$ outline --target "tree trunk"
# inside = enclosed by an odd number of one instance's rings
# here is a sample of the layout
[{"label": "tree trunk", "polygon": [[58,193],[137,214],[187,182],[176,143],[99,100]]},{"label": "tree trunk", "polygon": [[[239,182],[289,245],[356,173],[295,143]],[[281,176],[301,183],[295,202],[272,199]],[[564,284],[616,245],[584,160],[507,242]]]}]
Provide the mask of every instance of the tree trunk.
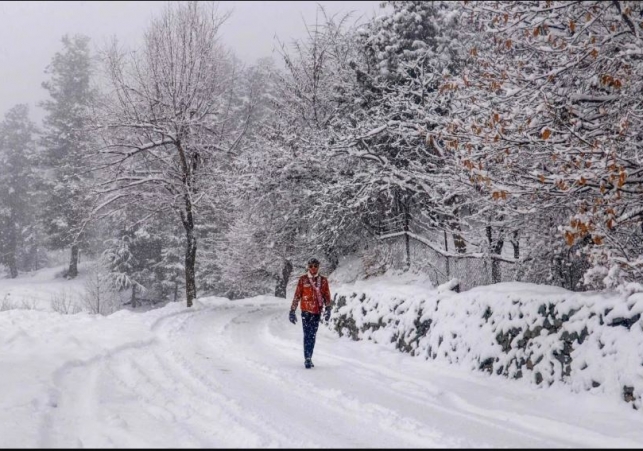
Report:
[{"label": "tree trunk", "polygon": [[328,271],[329,273],[333,271],[338,267],[339,261],[338,257],[336,253],[333,249],[331,249],[325,253],[325,255],[328,261],[330,266],[329,265]]},{"label": "tree trunk", "polygon": [[132,308],[136,308],[137,307],[136,290],[136,286],[137,285],[133,284],[132,285],[131,304]]},{"label": "tree trunk", "polygon": [[289,279],[292,272],[293,267],[292,263],[288,260],[286,260],[282,269],[282,276],[277,279],[277,284],[275,290],[275,296],[277,297],[286,298],[286,290]]},{"label": "tree trunk", "polygon": [[[491,226],[487,226],[486,230],[490,248],[492,254],[499,255],[501,254],[502,249],[504,242],[500,237],[500,233],[498,238],[494,244],[492,237],[492,231]],[[499,283],[501,280],[501,274],[500,261],[492,257],[491,261],[492,279],[492,283]]]},{"label": "tree trunk", "polygon": [[196,260],[197,242],[194,233],[195,226],[193,212],[193,207],[191,195],[196,193],[192,184],[193,176],[197,169],[196,165],[198,160],[195,158],[190,166],[188,162],[185,151],[181,143],[177,141],[176,145],[182,169],[183,180],[186,190],[184,194],[185,211],[180,212],[181,219],[185,229],[187,242],[186,244],[185,265],[186,297],[187,307],[191,307],[196,296],[195,264]]},{"label": "tree trunk", "polygon": [[406,260],[406,270],[409,270],[411,265],[410,246],[410,238],[409,233],[410,229],[409,224],[410,226],[410,219],[408,202],[404,202],[404,224],[405,238]]},{"label": "tree trunk", "polygon": [[[461,232],[460,215],[460,207],[456,206],[456,207],[453,211],[453,217],[449,218],[446,218],[445,222],[446,226],[450,229],[453,237],[454,245],[456,252],[462,254],[466,253],[466,243],[460,232]],[[449,200],[446,204],[448,206],[452,206],[454,203],[459,202],[459,197],[455,196]]]},{"label": "tree trunk", "polygon": [[518,231],[514,231],[513,235],[513,239],[511,242],[513,246],[514,259],[519,260],[520,256],[519,242],[518,235]]},{"label": "tree trunk", "polygon": [[[450,276],[450,260],[448,256],[446,258],[446,275],[448,279]],[[444,232],[444,242],[445,250],[448,254],[448,242],[447,233],[445,229]]]},{"label": "tree trunk", "polygon": [[492,262],[492,281],[495,285],[495,283],[500,283],[501,281],[501,272],[500,261],[497,259],[493,259]]},{"label": "tree trunk", "polygon": [[178,286],[179,284],[178,279],[175,279],[174,299],[174,302],[176,302],[178,297]]},{"label": "tree trunk", "polygon": [[191,307],[193,305],[193,301],[196,297],[196,291],[195,268],[196,258],[197,242],[194,236],[194,228],[192,223],[190,228],[186,228],[186,234],[187,242],[185,260],[185,269],[186,289],[187,307]]},{"label": "tree trunk", "polygon": [[456,252],[462,254],[466,253],[466,243],[464,239],[460,234],[454,233],[453,232],[453,237],[454,243],[456,250]]},{"label": "tree trunk", "polygon": [[[466,253],[467,249],[466,242],[460,233],[461,229],[460,220],[455,220],[451,222],[452,233],[453,239],[456,252],[462,254]],[[456,232],[452,232],[455,230]]]},{"label": "tree trunk", "polygon": [[7,246],[7,251],[5,261],[8,267],[10,276],[11,278],[15,278],[18,276],[18,272],[16,259],[17,239],[16,225],[12,214],[9,220],[7,233],[8,237]]},{"label": "tree trunk", "polygon": [[18,272],[17,267],[15,255],[15,246],[13,246],[8,252],[6,259],[9,270],[10,278],[15,278],[18,276]]},{"label": "tree trunk", "polygon": [[71,257],[68,271],[67,278],[75,278],[78,274],[78,261],[79,249],[77,244],[71,245]]}]

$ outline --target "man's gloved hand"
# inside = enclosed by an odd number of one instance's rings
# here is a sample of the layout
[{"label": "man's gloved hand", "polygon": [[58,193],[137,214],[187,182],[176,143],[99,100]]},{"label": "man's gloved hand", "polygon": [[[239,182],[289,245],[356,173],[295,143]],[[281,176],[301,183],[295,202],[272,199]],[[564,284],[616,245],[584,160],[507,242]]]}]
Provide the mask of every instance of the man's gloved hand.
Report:
[{"label": "man's gloved hand", "polygon": [[296,324],[297,322],[297,318],[294,310],[291,310],[289,314],[289,320],[292,324]]},{"label": "man's gloved hand", "polygon": [[324,321],[327,322],[329,321],[331,313],[331,309],[330,307],[326,307],[324,314]]}]

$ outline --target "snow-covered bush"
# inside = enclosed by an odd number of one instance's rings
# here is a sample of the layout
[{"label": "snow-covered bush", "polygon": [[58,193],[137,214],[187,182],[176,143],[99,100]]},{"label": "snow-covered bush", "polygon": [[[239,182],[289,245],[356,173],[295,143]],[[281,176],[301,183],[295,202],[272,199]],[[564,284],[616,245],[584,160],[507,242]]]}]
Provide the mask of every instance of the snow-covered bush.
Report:
[{"label": "snow-covered bush", "polygon": [[0,312],[4,311],[13,310],[37,310],[37,301],[33,298],[27,297],[20,299],[20,302],[11,300],[10,293],[6,293],[0,301]]},{"label": "snow-covered bush", "polygon": [[0,298],[0,312],[14,309],[15,308],[12,302],[9,297],[9,294],[5,294],[1,300]]},{"label": "snow-covered bush", "polygon": [[81,311],[80,307],[70,291],[66,290],[61,291],[56,293],[51,296],[51,306],[54,311],[63,314],[73,314],[77,313]]},{"label": "snow-covered bush", "polygon": [[89,268],[87,276],[84,282],[84,291],[80,297],[80,303],[89,313],[107,315],[113,313],[121,308],[121,300],[110,273],[102,264],[96,263]]}]

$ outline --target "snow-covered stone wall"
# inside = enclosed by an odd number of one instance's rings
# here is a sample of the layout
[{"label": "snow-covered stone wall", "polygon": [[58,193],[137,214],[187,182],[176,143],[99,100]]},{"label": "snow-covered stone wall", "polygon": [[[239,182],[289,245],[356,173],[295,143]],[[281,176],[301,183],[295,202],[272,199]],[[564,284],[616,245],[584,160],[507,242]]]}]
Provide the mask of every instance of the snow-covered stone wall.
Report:
[{"label": "snow-covered stone wall", "polygon": [[523,283],[505,283],[471,289],[463,293],[452,292],[448,284],[437,288],[368,280],[341,284],[335,287],[332,326],[340,335],[359,340],[369,340],[391,346],[415,356],[464,366],[476,371],[486,371],[497,376],[524,380],[539,386],[563,384],[574,391],[604,392],[630,403],[636,410],[642,406],[643,384],[643,294],[636,294],[624,299],[616,294],[571,292],[561,288]]}]

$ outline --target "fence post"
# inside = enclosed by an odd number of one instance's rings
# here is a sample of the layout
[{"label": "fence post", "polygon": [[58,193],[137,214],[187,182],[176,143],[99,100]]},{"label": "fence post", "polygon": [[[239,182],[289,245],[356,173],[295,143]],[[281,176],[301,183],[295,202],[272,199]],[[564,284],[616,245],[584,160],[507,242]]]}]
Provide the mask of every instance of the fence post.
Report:
[{"label": "fence post", "polygon": [[[450,260],[448,256],[446,256],[446,272],[447,278],[450,278]],[[445,250],[448,254],[448,238],[446,230],[444,230],[444,240]]]},{"label": "fence post", "polygon": [[406,257],[406,269],[409,270],[411,264],[410,251],[410,247],[409,224],[409,215],[408,206],[406,206],[404,212],[404,229],[405,235]]}]

